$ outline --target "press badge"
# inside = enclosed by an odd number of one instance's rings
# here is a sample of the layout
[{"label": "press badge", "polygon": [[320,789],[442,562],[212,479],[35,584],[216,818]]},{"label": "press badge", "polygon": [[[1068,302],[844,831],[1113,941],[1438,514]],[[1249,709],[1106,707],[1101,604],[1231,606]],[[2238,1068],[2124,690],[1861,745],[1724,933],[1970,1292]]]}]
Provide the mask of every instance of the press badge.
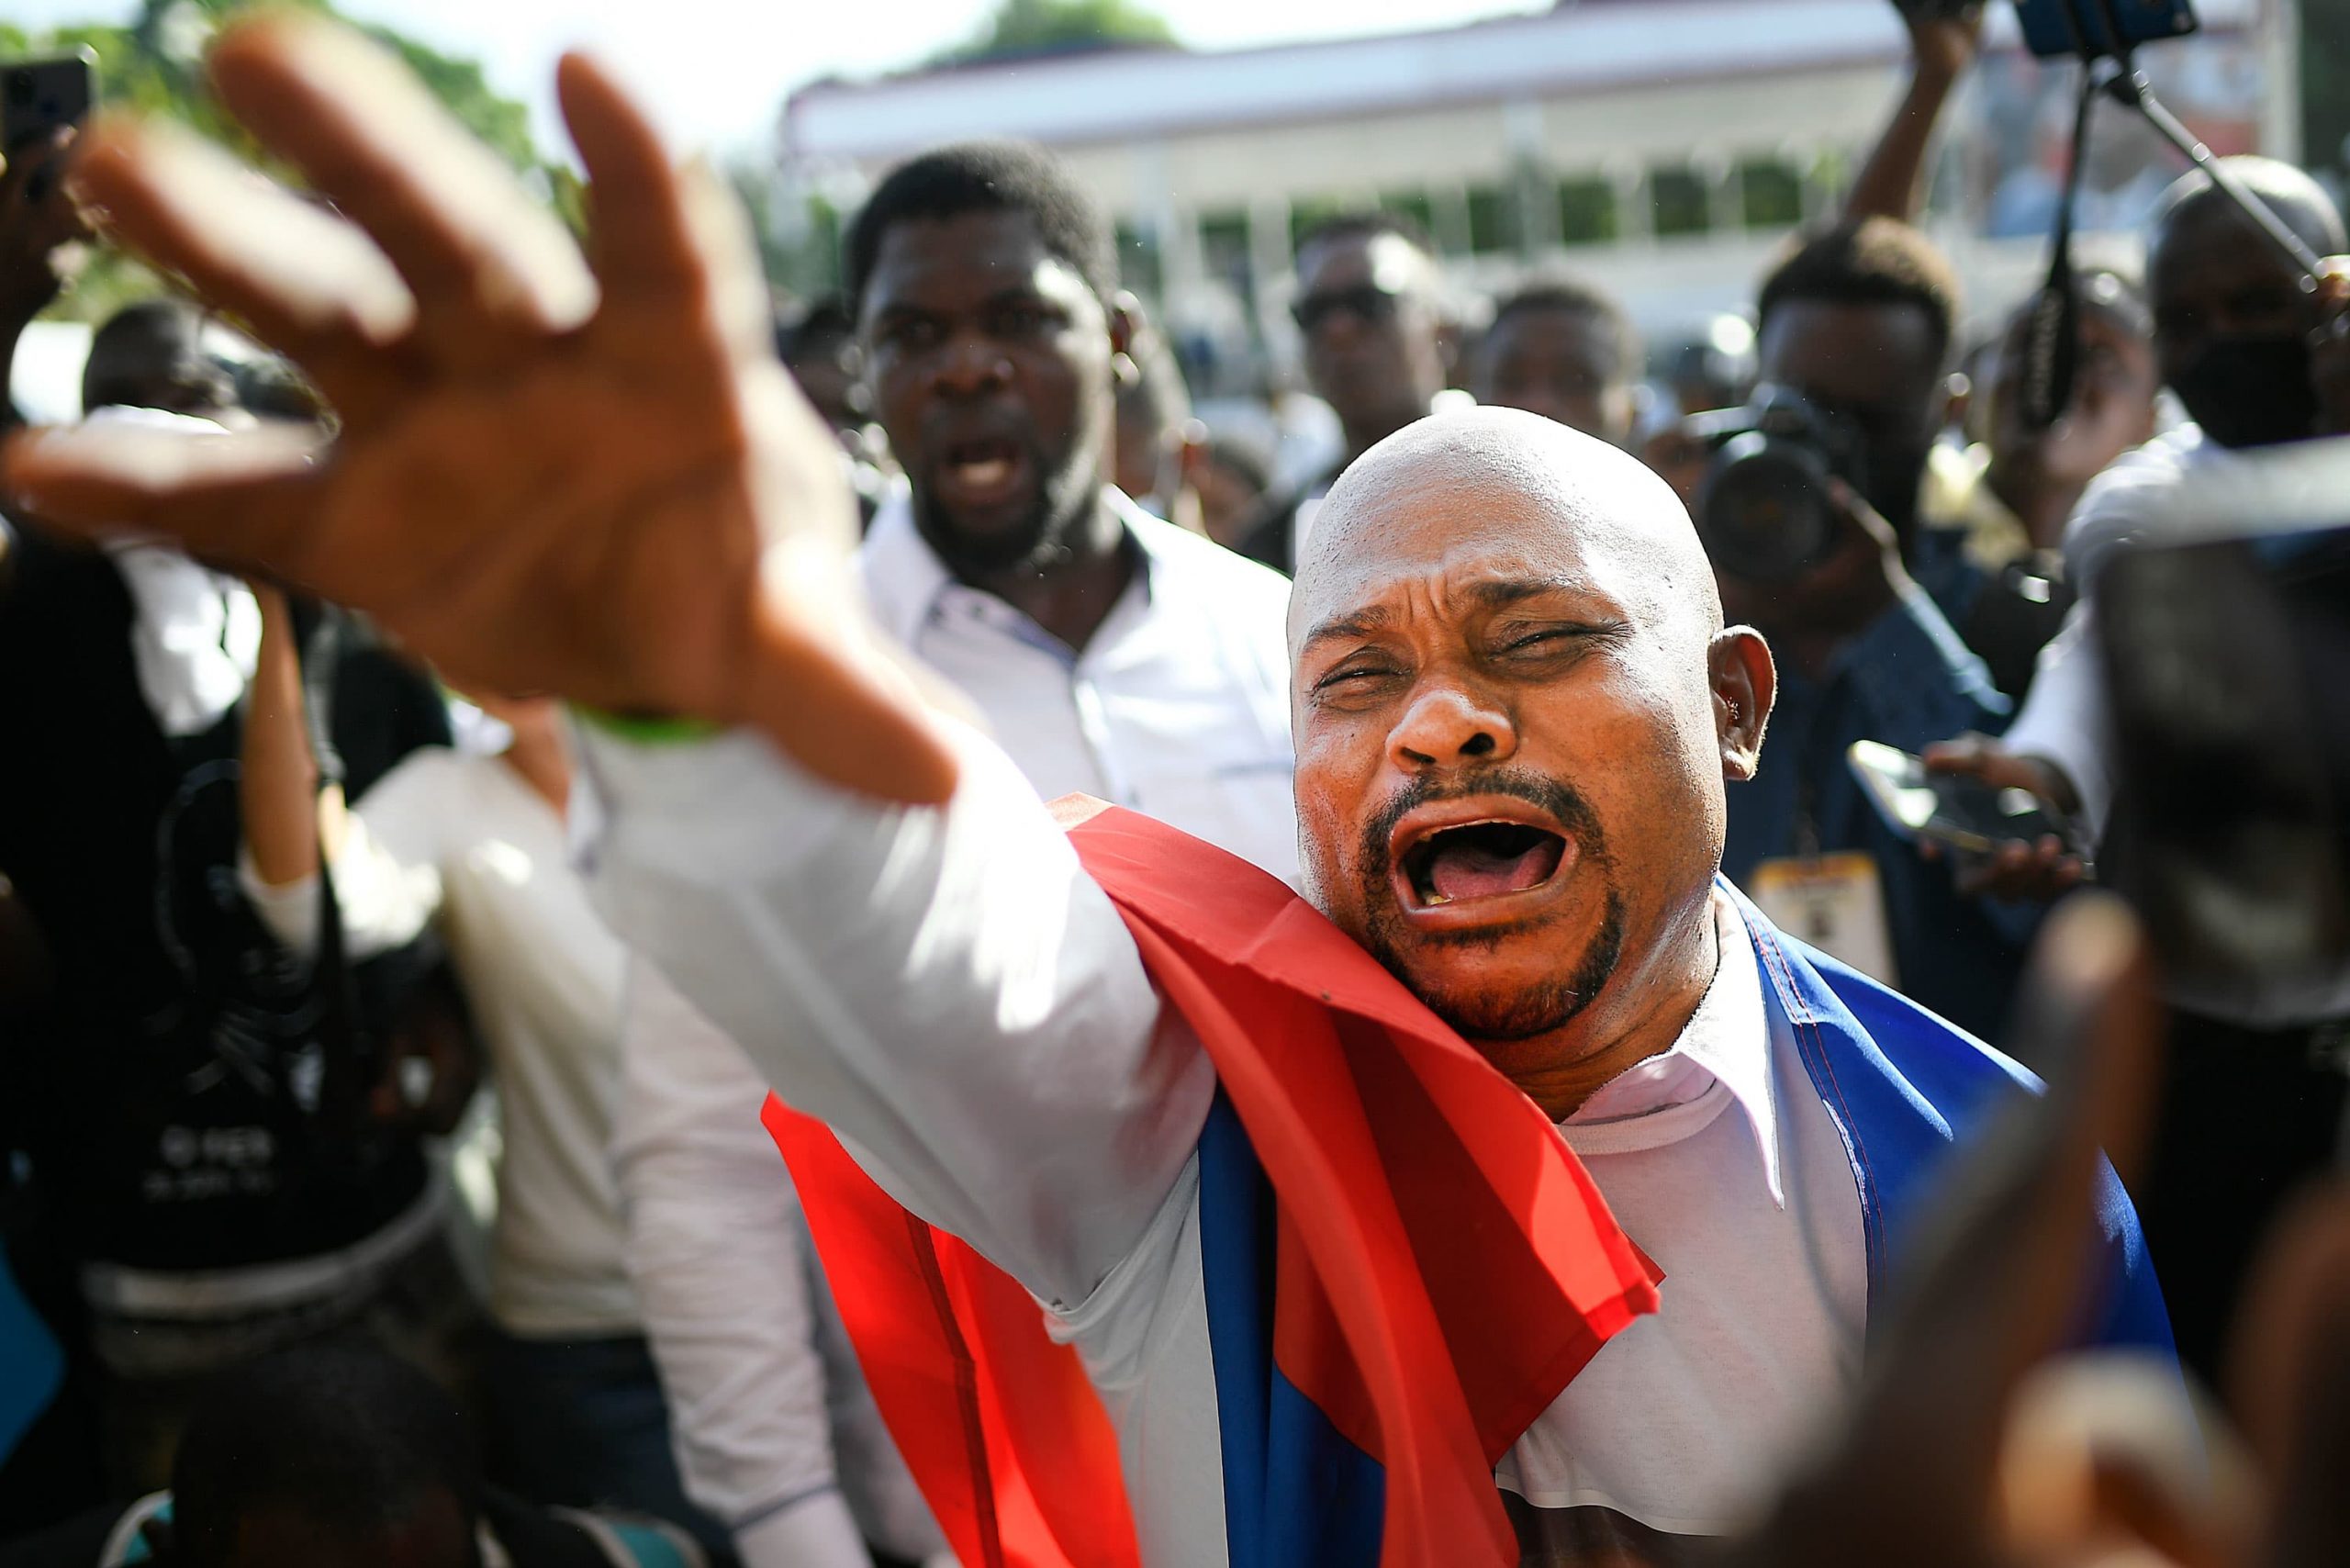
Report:
[{"label": "press badge", "polygon": [[1838,852],[1818,857],[1772,859],[1758,863],[1746,882],[1751,900],[1781,930],[1818,948],[1853,969],[1888,986],[1898,985],[1879,872],[1874,857],[1862,852]]}]

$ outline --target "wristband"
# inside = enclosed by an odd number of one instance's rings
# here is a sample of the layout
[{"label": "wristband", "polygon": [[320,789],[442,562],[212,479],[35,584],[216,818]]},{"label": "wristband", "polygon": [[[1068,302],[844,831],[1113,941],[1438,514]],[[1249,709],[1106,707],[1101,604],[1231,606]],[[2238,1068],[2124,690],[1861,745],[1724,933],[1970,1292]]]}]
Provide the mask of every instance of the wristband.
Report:
[{"label": "wristband", "polygon": [[699,719],[652,714],[623,714],[582,704],[572,704],[570,710],[581,723],[634,745],[652,746],[680,745],[709,739],[722,734],[722,726]]}]

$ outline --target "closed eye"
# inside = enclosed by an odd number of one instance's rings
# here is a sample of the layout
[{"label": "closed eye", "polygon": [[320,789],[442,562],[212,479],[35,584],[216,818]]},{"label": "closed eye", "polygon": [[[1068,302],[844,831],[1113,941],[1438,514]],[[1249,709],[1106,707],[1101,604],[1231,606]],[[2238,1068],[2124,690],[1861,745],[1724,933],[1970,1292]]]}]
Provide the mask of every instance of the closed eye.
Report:
[{"label": "closed eye", "polygon": [[1577,624],[1550,626],[1507,635],[1500,643],[1499,651],[1504,654],[1561,652],[1575,645],[1609,635],[1611,629]]}]

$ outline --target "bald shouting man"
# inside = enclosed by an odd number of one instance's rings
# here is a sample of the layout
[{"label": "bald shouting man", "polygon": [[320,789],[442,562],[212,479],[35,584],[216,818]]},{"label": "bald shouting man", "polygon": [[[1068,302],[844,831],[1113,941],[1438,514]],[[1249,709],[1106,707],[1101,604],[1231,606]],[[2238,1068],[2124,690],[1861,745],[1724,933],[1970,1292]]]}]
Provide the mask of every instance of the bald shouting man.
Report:
[{"label": "bald shouting man", "polygon": [[[927,709],[844,588],[852,510],[830,442],[771,360],[740,222],[699,176],[675,174],[641,119],[596,67],[566,60],[562,96],[597,195],[588,266],[386,64],[341,33],[283,17],[230,32],[214,60],[224,100],[366,233],[240,175],[156,129],[99,128],[81,178],[118,231],[301,357],[345,418],[330,449],[226,439],[183,449],[140,431],[39,433],[6,449],[10,493],[62,527],[140,526],[369,609],[462,682],[555,692],[632,720],[589,726],[601,811],[593,869],[613,924],[742,1045],[785,1100],[837,1132],[845,1189],[867,1177],[932,1226],[819,1231],[844,1296],[888,1296],[866,1316],[945,1334],[941,1410],[901,1399],[921,1335],[864,1348],[886,1411],[967,1561],[1044,1518],[1061,1561],[1217,1565],[1449,1562],[1673,1561],[1750,1517],[1807,1430],[1849,1385],[1923,1193],[1947,1149],[2021,1081],[2005,1059],[1777,933],[1719,878],[1725,783],[1757,767],[1774,682],[1762,639],[1722,622],[1711,573],[1674,496],[1623,454],[1534,416],[1492,409],[1415,424],[1366,453],[1332,490],[1300,569],[1290,616],[1303,899],[1197,841],[1114,812],[1064,834],[992,745]],[[2126,1200],[2107,1175],[2096,1264],[2109,1274],[2095,1339],[2167,1347],[2162,1309]],[[1036,1302],[1099,1396],[1058,1397],[1054,1350],[1001,1337],[1036,1327]],[[1071,1487],[1097,1427],[1115,1446],[1105,1486]]]}]

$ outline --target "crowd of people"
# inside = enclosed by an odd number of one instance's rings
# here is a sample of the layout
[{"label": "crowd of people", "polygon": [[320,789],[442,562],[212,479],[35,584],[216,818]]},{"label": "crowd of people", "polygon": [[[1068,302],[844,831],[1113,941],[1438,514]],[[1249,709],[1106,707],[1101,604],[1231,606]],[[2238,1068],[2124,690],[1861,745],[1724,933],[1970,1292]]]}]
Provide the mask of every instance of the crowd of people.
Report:
[{"label": "crowd of people", "polygon": [[[1979,17],[1913,16],[1914,82],[1838,218],[1794,236],[1754,286],[1751,342],[1655,367],[1620,302],[1573,276],[1533,274],[1463,329],[1434,245],[1393,213],[1331,218],[1295,248],[1304,375],[1338,438],[1301,456],[1200,417],[1171,341],[1120,285],[1111,226],[1050,153],[1012,142],[934,148],[888,173],[845,233],[840,296],[772,309],[733,214],[591,62],[565,61],[562,98],[594,192],[585,245],[488,166],[392,64],[325,23],[282,16],[226,33],[211,67],[224,104],[323,200],[291,196],[166,129],[123,120],[11,150],[0,176],[0,365],[96,225],[182,285],[95,330],[76,426],[9,438],[0,581],[0,1564],[660,1564],[1935,1563],[2324,1563],[2350,1555],[2350,1209],[2328,1185],[2350,1099],[2350,962],[2293,976],[2178,965],[2095,888],[2149,858],[2110,684],[2109,564],[2208,531],[2178,496],[2350,432],[2350,261],[2305,281],[2209,175],[2180,177],[2145,234],[2144,264],[2076,268],[2072,386],[2053,423],[2029,411],[2035,302],[1975,301],[1916,218],[1927,148]],[[2031,801],[2057,833],[1963,849],[1897,824],[1847,761],[1867,741]],[[2350,251],[2335,202],[2290,165],[2237,157],[2232,174],[2320,256]],[[1767,435],[1816,459],[1815,485],[1759,501],[1727,476]]]}]

